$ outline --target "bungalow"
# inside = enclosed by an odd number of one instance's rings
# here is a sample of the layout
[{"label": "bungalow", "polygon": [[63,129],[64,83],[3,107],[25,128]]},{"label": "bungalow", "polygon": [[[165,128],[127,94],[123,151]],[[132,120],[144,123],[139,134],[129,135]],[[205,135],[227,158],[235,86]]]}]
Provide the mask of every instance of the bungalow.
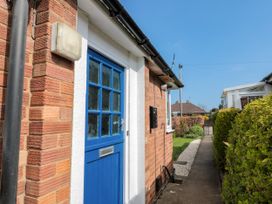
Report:
[{"label": "bungalow", "polygon": [[16,0],[10,1],[0,0],[0,48],[0,59],[1,127],[4,133],[0,138],[2,145],[0,152],[2,166],[1,171],[1,186],[0,203],[14,204],[19,203],[36,204],[40,203],[53,204],[57,203],[88,204],[152,203],[164,179],[164,173],[166,169],[172,170],[171,90],[179,88],[183,86],[158,52],[118,0]]},{"label": "bungalow", "polygon": [[271,73],[262,80],[260,82],[233,87],[224,89],[223,93],[221,97],[222,101],[222,104],[224,108],[228,108],[232,107],[236,108],[241,109],[247,104],[253,100],[264,96],[267,95],[272,92],[272,73]]},{"label": "bungalow", "polygon": [[191,103],[192,102],[186,101],[186,102],[181,104],[181,107],[180,104],[177,100],[175,103],[171,105],[172,116],[179,116],[181,115],[180,113],[182,110],[182,114],[184,116],[202,115],[204,115],[208,113],[203,109],[196,105]]}]

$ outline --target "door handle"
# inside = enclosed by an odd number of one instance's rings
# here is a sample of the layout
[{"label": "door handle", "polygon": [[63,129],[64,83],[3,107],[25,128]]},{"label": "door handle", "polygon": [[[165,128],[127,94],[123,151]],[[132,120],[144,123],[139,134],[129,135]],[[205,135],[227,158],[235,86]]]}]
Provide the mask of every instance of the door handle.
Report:
[{"label": "door handle", "polygon": [[120,131],[124,131],[125,122],[123,118],[122,117],[120,126],[119,128],[122,130]]}]

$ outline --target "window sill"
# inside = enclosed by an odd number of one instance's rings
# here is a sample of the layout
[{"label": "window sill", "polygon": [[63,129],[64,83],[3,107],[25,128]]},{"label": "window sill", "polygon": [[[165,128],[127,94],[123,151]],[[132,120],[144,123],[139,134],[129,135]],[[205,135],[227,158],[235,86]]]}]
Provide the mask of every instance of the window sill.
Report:
[{"label": "window sill", "polygon": [[175,130],[171,128],[170,128],[166,130],[166,133],[169,134],[174,132]]}]

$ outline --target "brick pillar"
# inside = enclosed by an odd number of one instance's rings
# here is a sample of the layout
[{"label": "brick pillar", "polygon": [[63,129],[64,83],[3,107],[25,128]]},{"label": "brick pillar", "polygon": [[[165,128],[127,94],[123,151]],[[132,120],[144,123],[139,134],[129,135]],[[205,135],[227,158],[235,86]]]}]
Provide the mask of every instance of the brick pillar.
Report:
[{"label": "brick pillar", "polygon": [[26,190],[25,203],[69,203],[70,183],[71,138],[72,132],[72,115],[74,63],[71,62],[50,52],[51,34],[51,26],[55,21],[63,22],[75,29],[76,21],[77,4],[76,0],[42,0],[37,10],[37,25],[35,31],[35,38],[33,60],[33,67],[32,78],[30,84],[31,98],[29,116],[30,123],[28,140],[27,144],[28,152],[26,172]]}]

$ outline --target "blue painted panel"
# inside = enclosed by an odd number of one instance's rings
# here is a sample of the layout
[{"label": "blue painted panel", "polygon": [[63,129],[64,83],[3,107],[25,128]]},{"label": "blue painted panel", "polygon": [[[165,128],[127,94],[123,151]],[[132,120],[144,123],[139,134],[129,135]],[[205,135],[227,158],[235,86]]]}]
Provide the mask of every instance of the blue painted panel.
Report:
[{"label": "blue painted panel", "polygon": [[122,148],[122,144],[117,144],[119,145],[115,145],[114,153],[103,157],[99,158],[99,151],[96,150],[88,152],[86,155],[87,160],[85,166],[85,194],[84,203],[87,204],[102,204],[107,203],[114,204],[118,204],[122,203],[123,198],[119,191],[122,187],[122,172],[119,167],[123,165],[122,158],[123,160]]},{"label": "blue painted panel", "polygon": [[[90,94],[88,90],[86,97],[86,124],[85,147],[85,159],[84,204],[119,204],[123,203],[123,152],[124,132],[121,128],[121,120],[124,116],[124,68],[92,50],[89,49],[87,81],[87,87],[95,87],[99,89],[99,94],[91,98],[98,99],[98,109],[95,110],[89,109],[88,102]],[[92,60],[99,63],[99,78],[97,83],[89,82],[89,65]],[[105,87],[102,82],[102,67],[105,66],[109,69],[111,74],[110,82]],[[109,110],[102,110],[102,102],[104,99],[102,96],[102,89],[110,92]],[[103,124],[102,117],[104,115],[108,115],[110,119],[109,124],[109,129],[104,129],[107,135],[102,135],[102,128]],[[114,92],[120,94],[120,103],[117,112],[113,109],[113,96]],[[114,86],[113,75],[114,72],[120,75],[120,89],[117,91],[118,85]],[[91,117],[90,122],[88,115],[97,115],[98,119]],[[90,135],[88,134],[89,128],[89,121],[90,123]],[[113,134],[118,130],[119,130],[117,134]],[[113,118],[115,119],[113,123]]]}]

